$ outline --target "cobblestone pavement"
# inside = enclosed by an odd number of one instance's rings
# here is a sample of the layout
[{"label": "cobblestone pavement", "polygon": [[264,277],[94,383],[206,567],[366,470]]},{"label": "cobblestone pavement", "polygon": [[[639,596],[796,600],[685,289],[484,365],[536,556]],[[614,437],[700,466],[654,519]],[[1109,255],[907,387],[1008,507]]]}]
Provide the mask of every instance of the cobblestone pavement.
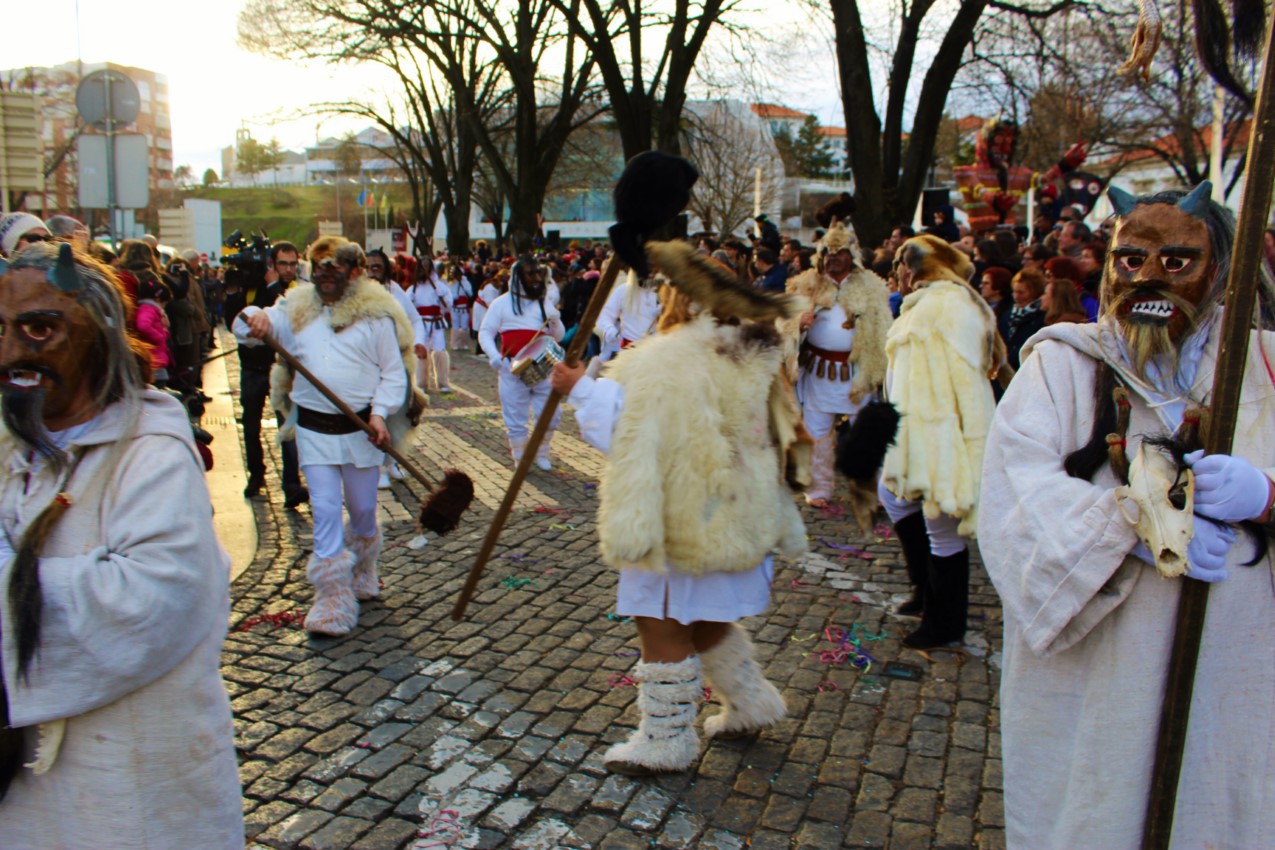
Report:
[{"label": "cobblestone pavement", "polygon": [[[908,627],[885,612],[907,590],[898,545],[887,537],[862,538],[841,508],[806,512],[811,548],[801,562],[780,562],[769,613],[746,621],[768,675],[784,692],[790,717],[752,742],[710,742],[687,774],[640,781],[606,774],[601,754],[636,726],[635,688],[624,678],[637,656],[634,626],[613,616],[616,575],[597,560],[594,515],[602,455],[582,443],[568,414],[554,442],[555,471],[532,471],[464,622],[453,622],[449,613],[511,475],[491,370],[484,360],[453,353],[453,396],[438,397],[416,437],[416,451],[428,470],[458,466],[476,482],[475,505],[454,534],[413,550],[419,485],[403,481],[381,494],[383,598],[364,604],[357,631],[344,640],[310,640],[298,622],[274,615],[305,611],[312,595],[303,573],[312,538],[309,512],[284,510],[275,450],[270,453],[269,494],[253,502],[261,542],[254,562],[233,584],[231,628],[222,669],[234,705],[249,846],[278,848],[716,848],[998,848],[1004,846],[996,691],[1001,628],[998,602],[980,566],[975,566],[967,653],[918,654],[899,645]],[[880,670],[893,659],[921,667],[919,682],[887,677]],[[871,669],[860,672],[838,642],[872,657]],[[237,362],[227,357],[232,386],[237,386]],[[719,709],[709,701],[701,717]]]}]

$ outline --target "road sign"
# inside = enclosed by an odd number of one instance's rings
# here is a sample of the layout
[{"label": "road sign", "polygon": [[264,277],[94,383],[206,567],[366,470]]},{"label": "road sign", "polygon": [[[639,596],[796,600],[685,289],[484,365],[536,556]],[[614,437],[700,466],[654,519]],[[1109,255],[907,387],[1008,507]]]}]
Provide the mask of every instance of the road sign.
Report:
[{"label": "road sign", "polygon": [[76,102],[78,111],[86,123],[103,131],[119,130],[134,121],[140,112],[140,95],[137,85],[126,75],[121,72],[109,69],[103,69],[89,74],[82,79],[76,90]]},{"label": "road sign", "polygon": [[29,191],[42,192],[44,188],[43,146],[40,137],[41,99],[36,95],[0,90],[0,192],[3,196],[0,206],[0,211],[8,212],[8,196],[10,191]]},{"label": "road sign", "polygon": [[[127,209],[143,209],[149,204],[149,156],[146,138],[143,134],[114,134],[115,169],[115,206]],[[95,209],[108,209],[107,136],[86,134],[78,137],[79,205],[84,208]]]}]

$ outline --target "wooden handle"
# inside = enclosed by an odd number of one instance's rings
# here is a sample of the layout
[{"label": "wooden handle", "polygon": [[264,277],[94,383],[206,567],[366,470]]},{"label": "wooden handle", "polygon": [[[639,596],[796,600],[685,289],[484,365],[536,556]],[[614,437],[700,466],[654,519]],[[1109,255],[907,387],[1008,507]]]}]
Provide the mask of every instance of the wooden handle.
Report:
[{"label": "wooden handle", "polygon": [[[342,399],[321,381],[293,355],[285,349],[272,334],[267,334],[263,339],[272,349],[284,359],[288,366],[302,375],[347,417],[369,436],[375,440],[378,436],[375,430],[365,421]],[[424,486],[431,494],[438,487],[429,478],[410,461],[403,457],[391,444],[382,449]]]},{"label": "wooden handle", "polygon": [[[1248,351],[1250,330],[1263,258],[1263,232],[1275,185],[1275,17],[1268,26],[1263,66],[1247,158],[1245,187],[1236,229],[1208,421],[1202,435],[1204,448],[1210,453],[1230,453],[1232,445]],[[1161,711],[1151,789],[1144,823],[1142,847],[1146,850],[1166,850],[1169,846],[1200,645],[1207,609],[1209,583],[1186,578],[1181,589],[1165,695]]]},{"label": "wooden handle", "polygon": [[[526,477],[561,400],[561,395],[555,391],[551,393],[525,446],[520,461],[455,605],[451,616],[455,620],[462,620],[469,601],[486,566],[503,527],[507,520],[522,484]],[[574,367],[578,362],[598,317],[617,278],[622,264],[617,255],[613,255],[592,295],[565,356],[567,365]]]}]

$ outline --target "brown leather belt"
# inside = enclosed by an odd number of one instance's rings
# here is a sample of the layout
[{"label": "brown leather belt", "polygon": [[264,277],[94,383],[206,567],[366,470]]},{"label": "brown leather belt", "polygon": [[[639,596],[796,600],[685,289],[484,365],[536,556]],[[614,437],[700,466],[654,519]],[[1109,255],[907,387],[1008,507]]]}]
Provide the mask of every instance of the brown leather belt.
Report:
[{"label": "brown leather belt", "polygon": [[[333,435],[343,435],[358,432],[363,430],[342,413],[325,413],[298,406],[297,426],[319,433]],[[368,406],[356,413],[365,422],[369,421],[372,407]]]},{"label": "brown leather belt", "polygon": [[826,350],[805,342],[801,347],[798,360],[801,369],[812,369],[818,378],[826,378],[842,382],[852,379],[848,360],[850,352]]}]

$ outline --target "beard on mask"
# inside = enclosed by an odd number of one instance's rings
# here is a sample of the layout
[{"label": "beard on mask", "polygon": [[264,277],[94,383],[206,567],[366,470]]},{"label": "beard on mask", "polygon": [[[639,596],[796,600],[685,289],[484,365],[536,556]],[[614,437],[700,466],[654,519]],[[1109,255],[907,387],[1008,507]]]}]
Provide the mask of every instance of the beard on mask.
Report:
[{"label": "beard on mask", "polygon": [[[60,469],[67,461],[67,456],[53,441],[44,423],[44,412],[46,393],[45,388],[19,388],[9,384],[0,389],[0,403],[3,407],[3,419],[8,431],[31,449]],[[58,377],[45,369],[28,365],[24,371],[40,373],[56,384],[62,383]]]},{"label": "beard on mask", "polygon": [[[1163,362],[1168,368],[1163,371],[1164,376],[1176,375],[1179,367],[1178,359],[1181,345],[1195,330],[1199,314],[1197,306],[1176,294],[1167,285],[1162,287],[1154,286],[1142,286],[1131,288],[1107,308],[1106,315],[1114,318],[1124,339],[1135,372],[1141,379],[1151,382],[1146,368],[1151,361]],[[1154,317],[1133,311],[1133,303],[1143,301],[1169,301],[1176,311],[1168,318]]]}]

